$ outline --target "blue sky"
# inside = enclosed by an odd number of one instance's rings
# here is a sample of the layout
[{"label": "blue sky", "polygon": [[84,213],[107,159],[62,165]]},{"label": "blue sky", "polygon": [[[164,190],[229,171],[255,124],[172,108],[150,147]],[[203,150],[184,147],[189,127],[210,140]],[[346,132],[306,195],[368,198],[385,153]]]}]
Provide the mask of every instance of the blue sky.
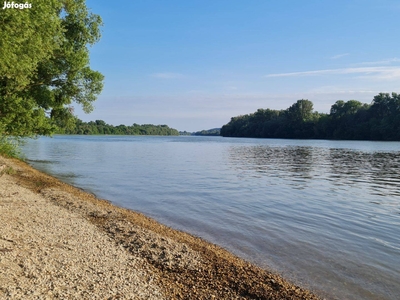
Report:
[{"label": "blue sky", "polygon": [[87,6],[104,19],[102,40],[91,49],[91,67],[105,74],[105,87],[95,104],[95,111],[87,115],[75,107],[79,117],[85,121],[101,119],[113,125],[139,123],[166,124],[179,130],[195,131],[223,126],[234,116],[251,113],[260,108],[285,109],[299,99],[310,99],[314,104],[314,110],[327,113],[334,101],[354,99],[369,103],[378,92],[399,92],[400,74],[400,44],[398,18],[400,11],[400,1],[361,1],[267,0],[229,1],[187,0],[154,1],[150,0],[118,1],[88,0]]}]

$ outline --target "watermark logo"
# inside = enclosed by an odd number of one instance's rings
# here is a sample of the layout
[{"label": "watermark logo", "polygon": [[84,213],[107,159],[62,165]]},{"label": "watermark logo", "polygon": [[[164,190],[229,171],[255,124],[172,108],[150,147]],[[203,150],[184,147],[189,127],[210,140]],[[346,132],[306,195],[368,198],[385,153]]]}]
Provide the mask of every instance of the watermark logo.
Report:
[{"label": "watermark logo", "polygon": [[4,2],[3,10],[4,9],[25,9],[29,8],[28,9],[32,7],[32,4],[27,2],[25,3],[20,3],[8,2]]}]

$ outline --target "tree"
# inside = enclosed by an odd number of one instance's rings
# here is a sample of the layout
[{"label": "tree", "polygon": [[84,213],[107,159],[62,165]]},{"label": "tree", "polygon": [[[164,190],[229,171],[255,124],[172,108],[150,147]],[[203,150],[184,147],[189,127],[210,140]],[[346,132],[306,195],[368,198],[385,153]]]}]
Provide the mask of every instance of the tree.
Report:
[{"label": "tree", "polygon": [[92,103],[103,88],[103,75],[96,71],[91,70],[89,66],[89,52],[88,47],[99,41],[102,22],[100,17],[89,12],[83,0],[49,0],[45,1],[32,1],[32,8],[23,10],[7,9],[1,10],[0,18],[0,135],[22,137],[26,136],[47,135],[53,133],[58,125],[73,121],[73,109],[71,105],[74,102],[82,106],[84,111],[88,113],[93,109]]},{"label": "tree", "polygon": [[313,103],[310,101],[306,99],[303,99],[299,100],[294,104],[288,108],[288,112],[290,119],[296,122],[304,122],[309,121],[312,116],[313,108]]},{"label": "tree", "polygon": [[344,117],[342,116],[346,115],[355,114],[363,107],[362,103],[356,100],[350,100],[346,102],[342,100],[338,100],[335,104],[331,106],[330,115],[336,118]]},{"label": "tree", "polygon": [[339,100],[335,102],[336,103],[332,105],[330,111],[330,115],[336,118],[340,118],[344,113],[344,109],[345,101],[341,100]]},{"label": "tree", "polygon": [[396,93],[392,93],[392,98],[389,93],[379,93],[381,94],[375,96],[372,102],[372,106],[371,107],[372,112],[375,117],[386,117],[390,115],[396,114],[399,110],[400,109],[399,105],[400,105],[399,97]]}]

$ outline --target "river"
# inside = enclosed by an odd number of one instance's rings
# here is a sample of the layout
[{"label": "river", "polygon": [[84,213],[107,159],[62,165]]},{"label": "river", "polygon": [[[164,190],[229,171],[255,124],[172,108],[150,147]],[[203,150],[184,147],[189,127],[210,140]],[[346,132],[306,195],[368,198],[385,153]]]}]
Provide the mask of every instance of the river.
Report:
[{"label": "river", "polygon": [[262,267],[272,270],[328,299],[399,299],[400,291],[400,142],[257,139],[242,139],[214,137],[84,136],[66,136],[58,135],[52,138],[42,138],[28,141],[23,148],[23,153],[31,165],[66,182],[91,192],[118,205],[138,211],[174,228],[189,232],[217,244]]}]

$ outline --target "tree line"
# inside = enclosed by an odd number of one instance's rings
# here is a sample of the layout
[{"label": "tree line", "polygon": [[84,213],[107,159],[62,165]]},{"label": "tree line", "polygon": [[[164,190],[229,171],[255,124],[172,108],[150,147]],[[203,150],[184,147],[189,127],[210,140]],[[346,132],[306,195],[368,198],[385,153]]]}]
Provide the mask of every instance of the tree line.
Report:
[{"label": "tree line", "polygon": [[212,128],[214,129],[204,130],[203,130],[195,132],[179,131],[179,134],[183,136],[220,136],[220,128]]},{"label": "tree line", "polygon": [[175,129],[171,128],[166,125],[158,125],[146,124],[140,125],[135,123],[131,126],[121,125],[116,126],[108,124],[105,121],[101,120],[92,121],[88,122],[84,122],[76,117],[75,123],[70,125],[66,127],[59,127],[56,133],[63,134],[93,135],[179,135],[179,132]]},{"label": "tree line", "polygon": [[400,141],[400,95],[393,93],[380,93],[373,98],[371,104],[363,103],[356,100],[351,100],[347,101],[339,100],[331,106],[329,114],[317,112],[313,110],[313,103],[306,99],[301,99],[285,110],[259,109],[254,113],[234,117],[225,125],[221,129],[221,136],[227,137],[283,138],[310,139],[333,139],[356,140],[375,140]]},{"label": "tree line", "polygon": [[220,128],[212,128],[214,129],[204,130],[198,131],[192,134],[192,135],[199,136],[220,136]]}]

